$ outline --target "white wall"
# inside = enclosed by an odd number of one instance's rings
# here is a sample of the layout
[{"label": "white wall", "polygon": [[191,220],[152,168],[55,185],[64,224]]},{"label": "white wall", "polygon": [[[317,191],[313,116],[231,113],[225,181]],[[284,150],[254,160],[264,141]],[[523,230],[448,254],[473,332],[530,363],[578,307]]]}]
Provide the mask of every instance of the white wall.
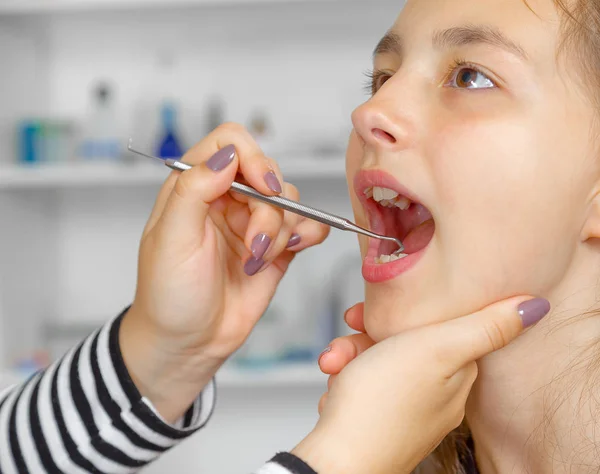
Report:
[{"label": "white wall", "polygon": [[[362,89],[374,45],[393,21],[402,1],[313,2],[136,11],[76,13],[0,19],[0,105],[0,166],[14,160],[12,129],[15,118],[27,113],[78,118],[85,115],[92,83],[100,77],[116,82],[124,138],[133,136],[140,148],[149,148],[156,127],[158,94],[165,93],[177,99],[184,109],[185,135],[189,145],[205,134],[205,106],[214,93],[228,101],[227,119],[245,123],[252,108],[265,108],[276,130],[276,160],[299,156],[319,138],[332,139],[341,149],[347,140],[350,111],[366,97]],[[149,185],[127,188],[0,191],[0,316],[3,312],[3,332],[20,336],[4,338],[4,355],[34,349],[41,341],[35,325],[47,318],[69,322],[103,322],[130,302],[134,290],[138,240],[158,187]],[[147,473],[248,473],[278,451],[289,449],[314,426],[317,416],[316,406],[324,386],[299,388],[228,388],[220,390],[217,411],[208,427],[148,469]],[[293,308],[295,317],[314,322],[326,310],[333,286],[341,277],[334,271],[343,256],[356,253],[356,236],[335,230],[326,244],[300,256],[278,291],[276,304]],[[345,181],[332,179],[297,180],[304,202],[346,216],[351,216]],[[174,68],[165,76],[157,66],[159,57],[171,56]]]}]

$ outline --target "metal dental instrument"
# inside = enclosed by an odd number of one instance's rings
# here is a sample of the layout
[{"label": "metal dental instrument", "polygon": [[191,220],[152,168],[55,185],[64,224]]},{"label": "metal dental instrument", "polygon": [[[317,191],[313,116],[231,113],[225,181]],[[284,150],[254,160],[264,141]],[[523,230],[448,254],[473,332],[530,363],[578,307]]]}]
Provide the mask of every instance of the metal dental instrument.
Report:
[{"label": "metal dental instrument", "polygon": [[[260,193],[253,188],[237,182],[233,182],[230,189],[233,191],[264,202],[288,211],[344,231],[350,231],[378,239],[383,240],[391,241],[397,244],[399,248],[394,254],[401,254],[404,250],[404,246],[399,239],[374,233],[355,224],[347,219],[321,211],[316,209],[282,197],[276,196],[267,196]],[[132,148],[132,141],[130,138],[128,146],[128,150],[141,156],[161,161],[168,167],[174,170],[183,171],[190,170],[192,166],[174,159],[163,159],[140,152]]]}]

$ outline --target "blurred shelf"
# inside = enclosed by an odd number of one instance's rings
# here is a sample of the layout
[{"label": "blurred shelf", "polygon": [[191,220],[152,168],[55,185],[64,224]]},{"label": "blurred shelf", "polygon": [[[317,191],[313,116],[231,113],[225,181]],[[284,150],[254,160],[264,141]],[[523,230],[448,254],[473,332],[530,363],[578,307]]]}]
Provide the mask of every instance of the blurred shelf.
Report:
[{"label": "blurred shelf", "polygon": [[0,15],[20,15],[46,13],[65,13],[83,11],[114,10],[144,9],[155,8],[200,7],[209,6],[225,7],[240,5],[280,4],[289,3],[312,3],[339,2],[345,0],[0,0]]},{"label": "blurred shelf", "polygon": [[105,164],[83,164],[12,166],[4,166],[0,168],[0,189],[15,188],[36,188],[117,185],[148,184],[161,183],[168,175],[168,170],[159,166],[143,164],[130,164],[132,165],[107,163]]},{"label": "blurred shelf", "polygon": [[[217,388],[284,387],[322,387],[326,384],[328,376],[321,372],[316,360],[308,362],[296,362],[284,361],[270,365],[251,367],[244,366],[231,359],[216,373]],[[74,346],[80,341],[87,337],[105,323],[100,321],[96,324],[86,323],[48,321],[42,324],[42,338],[48,342],[49,346],[51,359],[58,359],[69,348]],[[58,344],[58,350],[50,349],[54,344]],[[4,374],[0,372],[0,376],[4,375],[11,376],[10,372]]]},{"label": "blurred shelf", "polygon": [[236,368],[235,366],[225,367],[216,374],[217,389],[222,388],[276,387],[325,387],[327,380],[327,376],[321,372],[316,362],[309,364],[282,364],[271,368],[259,369],[250,369]]},{"label": "blurred shelf", "polygon": [[[104,164],[83,164],[12,166],[0,166],[0,190],[11,189],[81,187],[160,184],[167,178],[170,170],[160,165],[142,163],[128,164],[106,163]],[[300,158],[279,163],[285,178],[289,182],[299,179],[345,178],[345,164],[341,158],[334,158],[312,159]]]},{"label": "blurred shelf", "polygon": [[[270,368],[260,369],[244,369],[232,367],[225,367],[216,374],[217,390],[221,388],[284,387],[326,387],[327,376],[320,371],[318,366],[315,362],[311,364],[284,364]],[[10,386],[22,383],[29,377],[16,371],[7,370],[0,372],[0,392]]]}]

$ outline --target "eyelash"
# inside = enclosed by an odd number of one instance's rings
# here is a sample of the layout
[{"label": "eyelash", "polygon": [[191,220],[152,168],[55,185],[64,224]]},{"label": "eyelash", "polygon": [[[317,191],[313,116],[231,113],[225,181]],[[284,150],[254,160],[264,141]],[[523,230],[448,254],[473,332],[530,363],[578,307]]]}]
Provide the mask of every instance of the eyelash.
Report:
[{"label": "eyelash", "polygon": [[[385,71],[376,69],[374,70],[370,70],[365,73],[367,80],[364,85],[365,93],[372,96],[383,86],[383,83],[380,84],[381,79],[387,76],[387,81],[393,74]],[[484,71],[478,66],[463,59],[456,58],[458,59],[453,60],[445,74],[444,84],[447,84],[452,76],[461,68],[467,68],[472,69],[483,75],[487,78],[497,87],[496,81],[489,76],[489,74]]]},{"label": "eyelash", "polygon": [[367,79],[364,84],[364,89],[366,94],[373,96],[377,91],[383,84],[378,84],[381,78],[387,76],[391,77],[392,74],[390,74],[382,70],[373,69],[365,72]]}]

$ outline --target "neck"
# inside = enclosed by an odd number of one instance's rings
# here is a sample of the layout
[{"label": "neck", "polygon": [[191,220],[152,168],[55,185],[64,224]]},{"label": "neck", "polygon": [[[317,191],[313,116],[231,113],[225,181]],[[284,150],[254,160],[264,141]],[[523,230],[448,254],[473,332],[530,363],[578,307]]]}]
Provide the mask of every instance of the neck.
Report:
[{"label": "neck", "polygon": [[[596,343],[600,340],[600,319],[592,312],[599,309],[596,285],[582,292],[582,282],[598,281],[597,270],[600,266],[599,258],[590,258],[585,266],[591,269],[587,276],[580,270],[572,273],[578,278],[566,278],[558,290],[547,296],[553,304],[553,312],[503,350],[488,356],[479,362],[479,375],[468,401],[466,415],[475,443],[477,461],[481,474],[528,473],[597,472],[600,437],[594,428],[598,422],[594,415],[600,407],[597,398],[593,396],[594,383],[600,370],[600,352]],[[588,265],[593,259],[595,268]]]}]

